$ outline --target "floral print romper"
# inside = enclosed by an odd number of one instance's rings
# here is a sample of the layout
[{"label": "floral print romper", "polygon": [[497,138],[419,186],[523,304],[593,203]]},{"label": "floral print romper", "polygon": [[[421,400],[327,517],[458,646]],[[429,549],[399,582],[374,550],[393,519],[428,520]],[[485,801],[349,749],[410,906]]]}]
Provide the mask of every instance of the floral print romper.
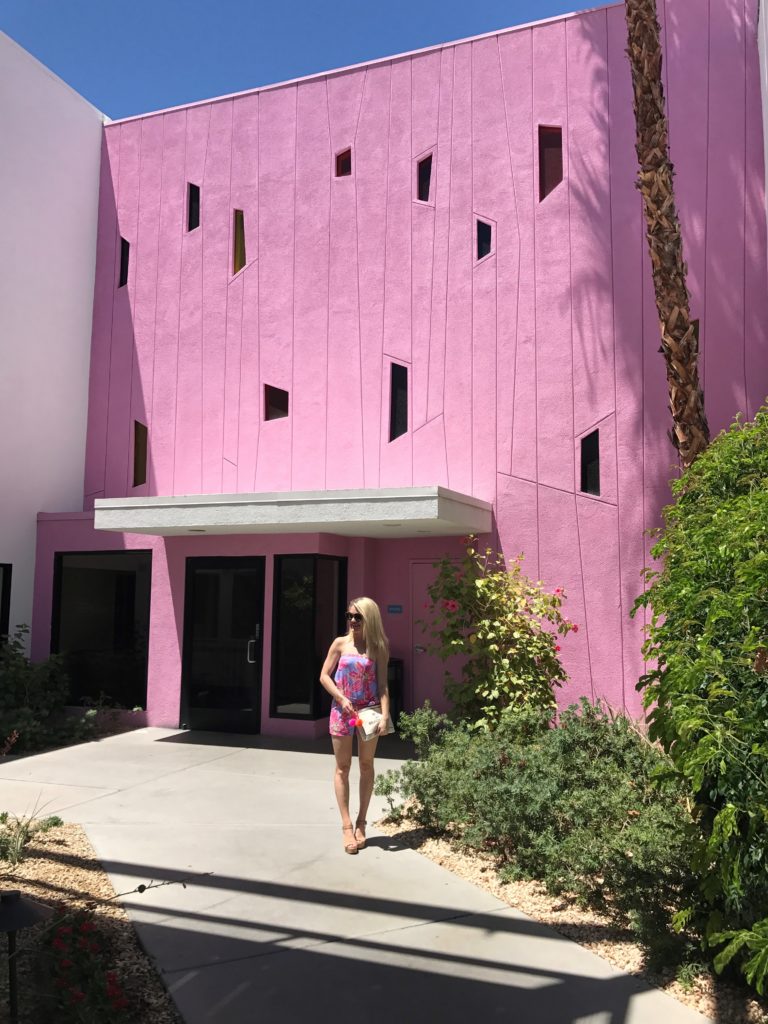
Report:
[{"label": "floral print romper", "polygon": [[[366,707],[378,705],[380,701],[378,691],[376,662],[365,655],[353,654],[342,654],[335,672],[335,682],[341,693],[351,701],[356,711]],[[349,715],[344,713],[335,699],[330,711],[329,731],[331,736],[342,737],[350,735],[354,731],[349,724]]]}]

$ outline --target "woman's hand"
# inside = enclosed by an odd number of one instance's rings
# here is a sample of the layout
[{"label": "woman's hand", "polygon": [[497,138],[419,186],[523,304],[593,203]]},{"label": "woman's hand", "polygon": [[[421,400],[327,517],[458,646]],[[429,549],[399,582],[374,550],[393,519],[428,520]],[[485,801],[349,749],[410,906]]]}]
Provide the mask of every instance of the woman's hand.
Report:
[{"label": "woman's hand", "polygon": [[377,727],[378,731],[378,735],[383,736],[387,734],[388,722],[389,721],[388,716],[382,715]]},{"label": "woman's hand", "polygon": [[351,716],[356,715],[356,710],[353,703],[347,697],[343,696],[338,702],[344,715]]}]

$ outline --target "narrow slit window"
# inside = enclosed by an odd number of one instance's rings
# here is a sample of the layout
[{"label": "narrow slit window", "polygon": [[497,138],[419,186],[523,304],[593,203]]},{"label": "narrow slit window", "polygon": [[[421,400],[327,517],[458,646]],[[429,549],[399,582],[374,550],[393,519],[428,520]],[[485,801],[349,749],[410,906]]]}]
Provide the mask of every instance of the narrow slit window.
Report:
[{"label": "narrow slit window", "polygon": [[418,162],[418,166],[417,173],[418,177],[417,186],[417,195],[419,200],[425,202],[429,202],[430,194],[433,156],[430,154]]},{"label": "narrow slit window", "polygon": [[287,417],[289,414],[289,395],[288,391],[269,385],[265,385],[264,390],[264,416],[265,420],[272,420]]},{"label": "narrow slit window", "polygon": [[336,155],[335,162],[335,173],[336,177],[350,176],[352,172],[352,153],[351,149],[346,149]]},{"label": "narrow slit window", "polygon": [[245,242],[244,219],[243,211],[235,209],[234,212],[234,229],[233,233],[234,237],[233,250],[233,274],[237,274],[246,264],[246,247]]},{"label": "narrow slit window", "polygon": [[147,476],[148,436],[148,430],[147,426],[139,421],[134,421],[134,441],[133,464],[133,488],[147,483]]},{"label": "narrow slit window", "polygon": [[199,227],[200,223],[200,186],[192,183],[188,183],[187,206],[187,230],[192,231]]},{"label": "narrow slit window", "polygon": [[595,430],[581,439],[581,492],[600,496],[600,468],[599,445],[599,431]]},{"label": "narrow slit window", "polygon": [[477,233],[477,260],[480,260],[491,252],[492,242],[492,228],[490,224],[478,219],[476,223]]},{"label": "narrow slit window", "polygon": [[408,372],[407,367],[396,363],[391,363],[390,417],[389,439],[390,442],[407,432],[408,426]]},{"label": "narrow slit window", "polygon": [[563,178],[562,128],[554,126],[539,126],[539,200],[543,201],[561,182]]},{"label": "narrow slit window", "polygon": [[120,242],[120,266],[118,287],[124,287],[128,281],[128,275],[130,244],[127,240],[121,237]]}]

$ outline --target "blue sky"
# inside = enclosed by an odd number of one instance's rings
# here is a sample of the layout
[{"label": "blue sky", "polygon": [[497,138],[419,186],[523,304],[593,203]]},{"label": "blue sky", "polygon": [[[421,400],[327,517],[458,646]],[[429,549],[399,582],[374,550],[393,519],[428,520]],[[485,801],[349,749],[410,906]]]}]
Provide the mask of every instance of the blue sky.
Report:
[{"label": "blue sky", "polygon": [[600,4],[571,0],[385,0],[379,3],[362,0],[293,0],[289,3],[233,0],[1,0],[0,28],[113,119],[246,89],[490,31]]}]

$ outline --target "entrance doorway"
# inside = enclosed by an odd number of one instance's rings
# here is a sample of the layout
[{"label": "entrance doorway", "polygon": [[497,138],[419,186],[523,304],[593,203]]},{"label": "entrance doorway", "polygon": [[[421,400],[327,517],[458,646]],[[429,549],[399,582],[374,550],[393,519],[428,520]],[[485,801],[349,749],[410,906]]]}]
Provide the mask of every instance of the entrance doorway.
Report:
[{"label": "entrance doorway", "polygon": [[264,557],[199,557],[187,559],[181,726],[192,729],[249,733],[259,733],[260,727],[264,584]]}]

